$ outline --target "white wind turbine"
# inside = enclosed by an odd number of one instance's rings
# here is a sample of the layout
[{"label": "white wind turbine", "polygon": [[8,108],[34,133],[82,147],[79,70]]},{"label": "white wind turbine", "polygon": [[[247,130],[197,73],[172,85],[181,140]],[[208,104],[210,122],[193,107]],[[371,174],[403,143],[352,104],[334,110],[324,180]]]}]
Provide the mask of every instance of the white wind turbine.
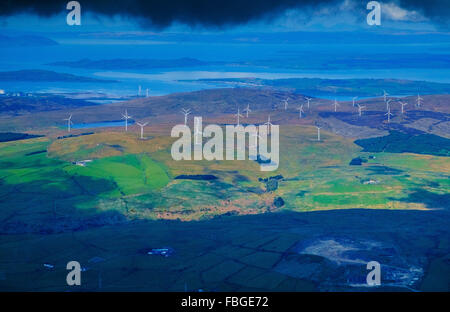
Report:
[{"label": "white wind turbine", "polygon": [[271,123],[270,119],[270,115],[268,115],[268,121],[265,123],[263,124],[268,126],[267,127],[268,134],[270,134],[270,129],[273,124]]},{"label": "white wind turbine", "polygon": [[387,100],[387,96],[390,95],[384,90],[383,89],[383,94],[384,102],[388,101]]},{"label": "white wind turbine", "polygon": [[251,111],[251,110],[249,106],[249,105],[248,103],[247,107],[242,111],[246,113],[246,118],[248,118],[249,111],[250,113]]},{"label": "white wind turbine", "polygon": [[355,102],[358,97],[359,96],[356,96],[352,98],[352,104],[354,108],[355,106]]},{"label": "white wind turbine", "polygon": [[149,90],[147,87],[146,92],[146,97],[149,97]]},{"label": "white wind turbine", "polygon": [[403,116],[404,112],[404,106],[408,105],[408,104],[401,101],[399,102],[401,105],[401,113]]},{"label": "white wind turbine", "polygon": [[71,125],[73,125],[73,122],[71,121],[72,115],[71,113],[70,116],[67,118],[62,120],[68,121],[67,122],[68,132],[72,131],[71,130]]},{"label": "white wind turbine", "polygon": [[364,106],[359,105],[361,104],[357,104],[358,108],[359,115],[361,118],[362,114],[362,109],[363,109],[366,107]]},{"label": "white wind turbine", "polygon": [[391,112],[390,105],[388,108],[388,112],[384,115],[387,115],[388,120],[387,118],[388,123],[390,123],[390,116],[394,116],[393,115]]},{"label": "white wind turbine", "polygon": [[318,134],[317,139],[317,141],[320,141],[321,137],[320,136],[320,131],[321,127],[316,125],[317,131],[318,131],[317,136]]},{"label": "white wind turbine", "polygon": [[390,102],[393,100],[389,99],[386,101],[386,110],[388,111],[390,108]]},{"label": "white wind turbine", "polygon": [[242,116],[244,115],[240,114],[240,109],[238,108],[237,114],[234,115],[237,117],[237,126],[241,125],[240,124],[240,117],[244,117]]},{"label": "white wind turbine", "polygon": [[147,122],[142,124],[142,123],[137,122],[137,123],[140,127],[141,128],[140,131],[140,137],[141,139],[145,138],[143,136],[143,128],[149,123]]},{"label": "white wind turbine", "polygon": [[423,98],[419,96],[421,95],[418,93],[416,103],[417,101],[417,107],[421,107]]},{"label": "white wind turbine", "polygon": [[140,84],[138,87],[138,96],[142,96],[141,95],[142,88]]},{"label": "white wind turbine", "polygon": [[310,100],[311,102],[312,98],[306,98],[307,102],[307,106],[309,110],[310,108]]},{"label": "white wind turbine", "polygon": [[284,109],[287,110],[288,106],[288,99],[287,97],[284,101]]},{"label": "white wind turbine", "polygon": [[125,129],[127,132],[128,126],[128,119],[129,119],[133,116],[128,115],[127,110],[125,110],[125,114],[122,114],[123,118],[124,120],[125,118]]},{"label": "white wind turbine", "polygon": [[334,111],[337,112],[337,107],[340,106],[338,103],[337,99],[335,98],[333,105],[334,107]]},{"label": "white wind turbine", "polygon": [[303,104],[298,107],[299,113],[299,117],[301,120],[302,116],[302,113],[304,113],[303,106]]},{"label": "white wind turbine", "polygon": [[184,109],[184,108],[180,111],[183,113],[184,117],[184,125],[188,125],[187,124],[188,115],[190,114],[190,109]]}]

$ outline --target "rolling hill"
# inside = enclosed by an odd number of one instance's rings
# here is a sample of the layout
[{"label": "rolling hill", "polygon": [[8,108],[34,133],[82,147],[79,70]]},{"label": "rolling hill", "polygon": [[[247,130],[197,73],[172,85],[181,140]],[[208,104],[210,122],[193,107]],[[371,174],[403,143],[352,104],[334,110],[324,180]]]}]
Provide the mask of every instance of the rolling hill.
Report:
[{"label": "rolling hill", "polygon": [[113,80],[98,79],[94,78],[79,76],[71,74],[55,72],[46,70],[32,69],[28,70],[8,71],[0,72],[0,81],[41,81],[64,82],[101,82],[105,83],[118,82]]}]

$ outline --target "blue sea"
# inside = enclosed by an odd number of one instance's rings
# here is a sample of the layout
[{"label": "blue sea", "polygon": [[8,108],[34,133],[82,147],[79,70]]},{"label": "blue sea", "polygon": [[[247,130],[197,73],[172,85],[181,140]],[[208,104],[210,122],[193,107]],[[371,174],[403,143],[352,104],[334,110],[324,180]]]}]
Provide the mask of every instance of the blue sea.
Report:
[{"label": "blue sea", "polygon": [[[336,44],[255,44],[217,43],[211,44],[199,42],[125,45],[126,44],[92,44],[63,42],[56,46],[40,47],[10,47],[0,46],[0,71],[27,69],[43,69],[83,76],[115,80],[120,81],[116,83],[101,83],[97,82],[81,83],[53,82],[0,82],[0,89],[12,91],[52,93],[81,93],[104,94],[106,98],[116,98],[137,96],[138,86],[142,85],[142,96],[148,88],[150,95],[161,95],[221,87],[225,85],[188,80],[212,78],[232,78],[253,77],[269,79],[286,78],[330,78],[334,79],[355,78],[387,78],[431,81],[436,82],[450,82],[450,67],[434,68],[351,69],[341,70],[332,69],[322,70],[277,68],[269,66],[231,66],[219,65],[196,67],[147,70],[135,70],[117,71],[78,69],[46,65],[58,61],[75,61],[86,58],[95,60],[121,58],[150,59],[168,59],[190,57],[205,61],[222,61],[226,62],[280,59],[301,53],[308,53],[313,61],[316,53],[327,53],[332,57],[334,53],[341,55],[356,52],[369,54],[378,53],[444,53],[450,51],[448,42],[418,45],[378,45],[375,52],[373,46],[365,44],[344,45]],[[350,100],[351,97],[340,97],[339,100]],[[104,100],[100,97],[98,102],[111,100]]]}]

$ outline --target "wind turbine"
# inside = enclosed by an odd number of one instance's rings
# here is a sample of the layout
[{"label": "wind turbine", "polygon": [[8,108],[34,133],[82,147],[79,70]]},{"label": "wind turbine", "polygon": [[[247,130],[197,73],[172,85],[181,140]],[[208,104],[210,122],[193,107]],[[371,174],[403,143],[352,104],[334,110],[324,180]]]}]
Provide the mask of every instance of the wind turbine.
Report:
[{"label": "wind turbine", "polygon": [[401,113],[403,116],[404,112],[404,106],[408,105],[408,104],[401,101],[399,102],[401,105]]},{"label": "wind turbine", "polygon": [[246,108],[243,110],[246,114],[246,118],[248,118],[248,113],[252,111],[251,110],[249,106],[249,103]]},{"label": "wind turbine", "polygon": [[387,117],[388,119],[388,123],[390,123],[390,116],[392,115],[393,116],[392,112],[391,114],[390,106],[389,105],[388,111],[385,115],[389,116]]},{"label": "wind turbine", "polygon": [[128,115],[127,110],[125,110],[125,114],[122,114],[123,118],[124,120],[125,118],[125,129],[127,132],[128,124],[128,119],[129,119],[133,116]]},{"label": "wind turbine", "polygon": [[311,102],[312,98],[306,98],[307,102],[307,106],[309,110],[310,108],[310,100]]},{"label": "wind turbine", "polygon": [[149,90],[147,87],[146,92],[146,97],[149,97]]},{"label": "wind turbine", "polygon": [[268,126],[267,127],[268,134],[270,134],[270,129],[273,124],[271,123],[270,119],[270,115],[268,115],[268,121],[265,123],[263,124]]},{"label": "wind turbine", "polygon": [[71,121],[72,115],[71,113],[70,116],[67,118],[62,120],[66,120],[67,121],[68,131],[69,133],[71,130],[71,125],[74,123]]},{"label": "wind turbine", "polygon": [[340,106],[337,101],[335,97],[335,99],[333,104],[334,108],[334,111],[337,112],[337,107]]},{"label": "wind turbine", "polygon": [[417,98],[416,102],[417,100],[417,107],[419,107],[423,104],[422,103],[423,98],[421,97],[420,96],[418,92]]},{"label": "wind turbine", "polygon": [[143,128],[149,123],[147,122],[142,124],[138,122],[137,123],[140,127],[141,129],[140,134],[140,138],[143,139]]},{"label": "wind turbine", "polygon": [[188,115],[190,114],[190,109],[184,109],[184,108],[181,110],[184,115],[184,125],[188,125],[187,124]]},{"label": "wind turbine", "polygon": [[316,125],[316,127],[318,131],[318,132],[317,135],[318,133],[317,141],[320,141],[320,131],[321,127]]},{"label": "wind turbine", "polygon": [[142,88],[140,84],[138,87],[138,96],[142,96],[141,95]]},{"label": "wind turbine", "polygon": [[352,98],[352,104],[354,108],[355,106],[355,102],[358,97],[359,96],[356,96]]},{"label": "wind turbine", "polygon": [[357,104],[360,118],[362,115],[362,109],[366,107],[364,106],[360,106],[362,105]]},{"label": "wind turbine", "polygon": [[383,96],[385,103],[387,99],[388,94],[389,95],[384,89],[383,91]]},{"label": "wind turbine", "polygon": [[299,117],[301,120],[302,116],[302,113],[304,113],[303,107],[303,103],[302,105],[298,107],[299,113]]},{"label": "wind turbine", "polygon": [[288,99],[287,97],[284,101],[284,109],[287,110],[288,104]]},{"label": "wind turbine", "polygon": [[237,126],[241,125],[240,124],[240,117],[244,117],[242,116],[244,115],[240,114],[240,109],[238,108],[237,114],[234,115],[237,117]]},{"label": "wind turbine", "polygon": [[386,109],[387,111],[390,110],[390,102],[393,100],[389,99],[386,101]]}]

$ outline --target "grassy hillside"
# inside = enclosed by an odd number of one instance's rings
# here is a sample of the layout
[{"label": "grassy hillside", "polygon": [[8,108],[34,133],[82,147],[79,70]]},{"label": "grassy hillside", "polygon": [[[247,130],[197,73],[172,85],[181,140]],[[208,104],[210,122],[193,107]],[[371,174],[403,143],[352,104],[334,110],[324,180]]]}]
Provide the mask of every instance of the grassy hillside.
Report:
[{"label": "grassy hillside", "polygon": [[[448,181],[450,170],[447,157],[411,154],[371,153],[362,152],[352,141],[323,131],[321,143],[315,140],[316,132],[314,127],[282,126],[280,142],[281,156],[279,170],[272,172],[261,172],[258,163],[254,161],[173,161],[170,155],[170,146],[174,139],[149,132],[150,139],[140,141],[134,133],[100,133],[87,136],[50,141],[44,138],[10,142],[0,144],[0,177],[2,185],[2,215],[7,221],[0,226],[2,230],[34,231],[47,230],[55,231],[78,226],[55,222],[45,224],[44,220],[59,211],[66,211],[80,220],[93,218],[98,215],[102,221],[102,213],[116,213],[126,219],[176,219],[189,220],[207,218],[225,214],[257,214],[283,210],[300,211],[358,208],[418,209],[437,208],[442,206],[442,197],[450,188]],[[214,175],[216,180],[173,179],[180,175]],[[269,192],[268,180],[261,179],[277,175],[283,176]],[[367,159],[362,166],[349,166],[350,160],[356,157]],[[30,214],[17,214],[12,211],[25,208]],[[73,163],[82,160],[93,160],[80,166]],[[275,204],[276,197],[282,197],[282,206]],[[419,190],[423,191],[424,197],[414,195]],[[107,214],[104,223],[112,222]],[[13,196],[17,191],[21,193],[21,197]],[[38,205],[29,208],[30,201]],[[95,224],[103,222],[96,219]]]}]

